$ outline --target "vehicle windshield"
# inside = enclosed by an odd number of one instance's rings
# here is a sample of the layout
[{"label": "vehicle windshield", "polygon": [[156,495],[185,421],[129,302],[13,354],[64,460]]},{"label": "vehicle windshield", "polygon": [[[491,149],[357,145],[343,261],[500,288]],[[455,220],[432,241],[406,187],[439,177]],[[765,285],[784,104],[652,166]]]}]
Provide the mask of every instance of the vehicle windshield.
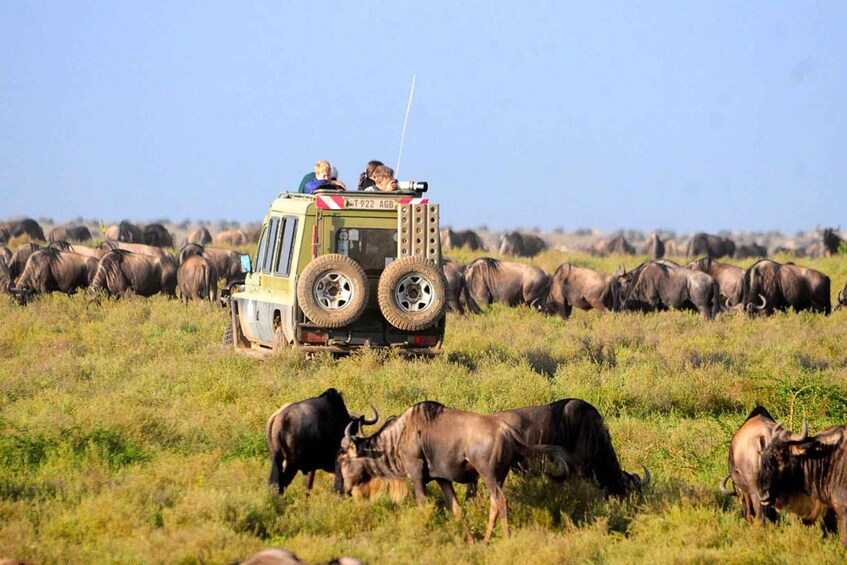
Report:
[{"label": "vehicle windshield", "polygon": [[392,261],[396,258],[397,250],[397,229],[353,228],[339,228],[336,233],[336,252],[349,257],[359,263],[367,273],[380,272]]}]

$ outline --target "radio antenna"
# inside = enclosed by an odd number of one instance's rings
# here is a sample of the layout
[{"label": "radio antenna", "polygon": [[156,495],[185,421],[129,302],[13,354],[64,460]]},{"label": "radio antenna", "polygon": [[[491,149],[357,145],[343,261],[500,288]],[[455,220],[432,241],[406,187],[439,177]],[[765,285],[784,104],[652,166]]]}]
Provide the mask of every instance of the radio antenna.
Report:
[{"label": "radio antenna", "polygon": [[400,166],[404,141],[409,114],[412,102],[415,84],[415,79],[416,75],[413,75],[411,86],[410,94],[405,115],[399,148],[397,165],[395,169],[395,178],[399,177]]}]

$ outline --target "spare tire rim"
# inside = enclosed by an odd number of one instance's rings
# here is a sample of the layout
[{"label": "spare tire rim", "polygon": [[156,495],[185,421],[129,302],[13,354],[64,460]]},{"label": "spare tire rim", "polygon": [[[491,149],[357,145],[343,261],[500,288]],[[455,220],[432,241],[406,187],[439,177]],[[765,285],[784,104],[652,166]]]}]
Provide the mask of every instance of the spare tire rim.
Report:
[{"label": "spare tire rim", "polygon": [[410,273],[401,278],[395,288],[394,295],[397,305],[402,309],[408,312],[419,312],[427,310],[433,302],[435,297],[432,283],[425,277],[417,273]]},{"label": "spare tire rim", "polygon": [[323,309],[330,311],[342,310],[350,304],[354,294],[353,285],[350,279],[341,273],[334,271],[330,271],[318,278],[313,287],[316,301]]}]

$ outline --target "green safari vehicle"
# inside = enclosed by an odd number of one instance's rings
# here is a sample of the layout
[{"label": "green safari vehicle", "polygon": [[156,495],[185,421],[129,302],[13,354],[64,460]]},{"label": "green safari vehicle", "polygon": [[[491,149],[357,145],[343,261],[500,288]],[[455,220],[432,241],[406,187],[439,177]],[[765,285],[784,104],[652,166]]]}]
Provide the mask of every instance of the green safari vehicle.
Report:
[{"label": "green safari vehicle", "polygon": [[358,192],[320,189],[313,194],[282,193],[272,202],[263,223],[255,257],[241,256],[246,279],[231,286],[226,301],[231,316],[223,341],[237,348],[272,351],[292,347],[307,352],[345,353],[365,346],[397,349],[404,353],[430,355],[440,353],[445,329],[447,282],[440,266],[439,207],[423,196],[427,183],[398,183],[398,192]]}]

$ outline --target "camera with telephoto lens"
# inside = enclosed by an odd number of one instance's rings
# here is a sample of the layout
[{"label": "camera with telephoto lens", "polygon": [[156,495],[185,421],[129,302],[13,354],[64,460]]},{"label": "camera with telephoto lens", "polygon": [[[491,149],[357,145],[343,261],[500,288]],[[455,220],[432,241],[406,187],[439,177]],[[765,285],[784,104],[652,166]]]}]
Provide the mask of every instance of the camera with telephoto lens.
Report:
[{"label": "camera with telephoto lens", "polygon": [[422,193],[428,191],[428,183],[424,181],[398,181],[395,188],[399,191],[413,191]]}]

